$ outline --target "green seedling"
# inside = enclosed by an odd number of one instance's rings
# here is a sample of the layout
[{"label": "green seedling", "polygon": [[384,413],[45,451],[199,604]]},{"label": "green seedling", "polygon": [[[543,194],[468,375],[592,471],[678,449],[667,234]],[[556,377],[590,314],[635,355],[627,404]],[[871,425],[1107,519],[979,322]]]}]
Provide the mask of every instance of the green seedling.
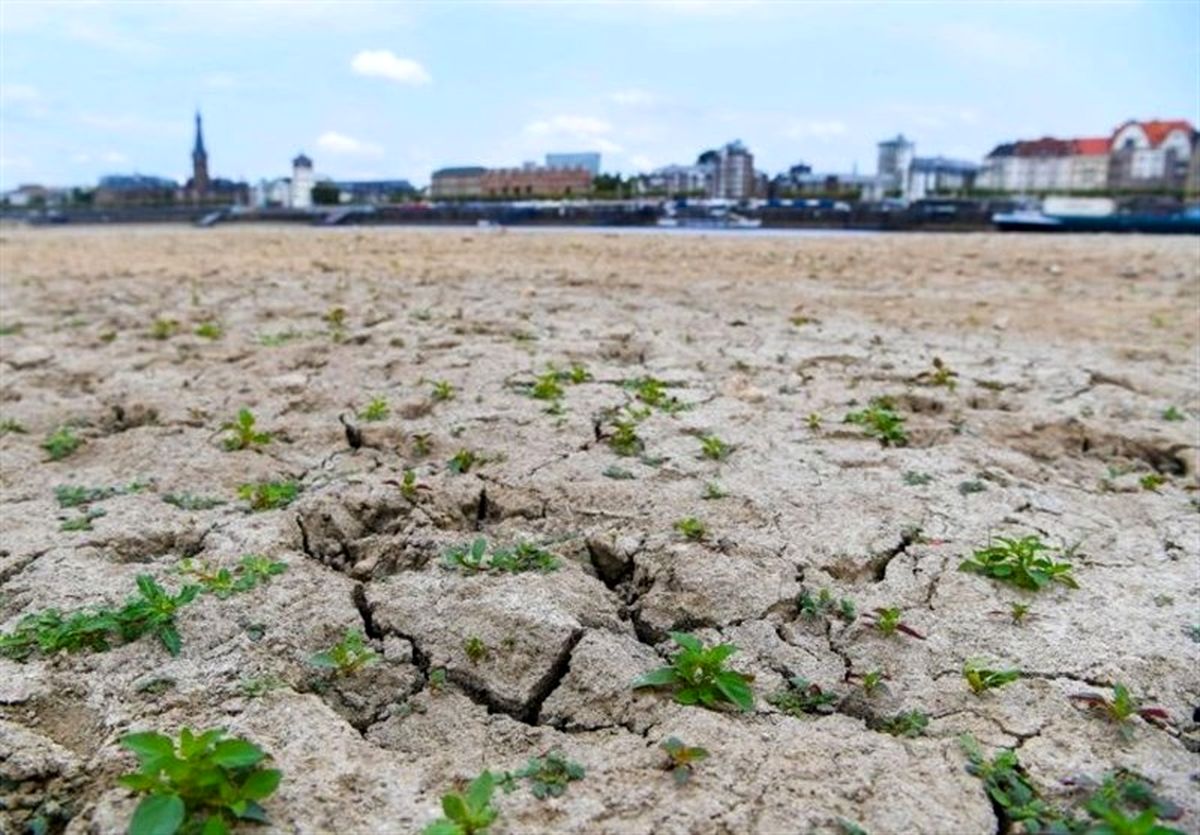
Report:
[{"label": "green seedling", "polygon": [[140,575],[135,579],[140,596],[132,599],[116,613],[116,620],[121,638],[125,643],[147,634],[156,636],[172,656],[179,655],[182,641],[175,624],[175,616],[179,608],[195,599],[200,589],[193,585],[184,585],[178,594],[172,595],[164,589],[149,575]]},{"label": "green seedling", "polygon": [[248,698],[259,698],[275,690],[281,689],[287,686],[285,681],[273,675],[250,677],[239,679],[238,692]]},{"label": "green seedling", "polygon": [[60,508],[70,508],[85,505],[119,495],[125,492],[122,488],[110,487],[91,488],[79,485],[61,485],[54,488],[54,494]]},{"label": "green seedling", "polygon": [[267,583],[272,577],[284,572],[287,567],[285,563],[274,561],[260,555],[244,555],[240,565],[232,571],[225,568],[215,568],[207,563],[197,563],[188,557],[182,560],[179,567],[180,573],[193,578],[207,592],[221,599],[225,599],[235,593],[248,591],[259,585]]},{"label": "green seedling", "polygon": [[256,418],[247,408],[239,409],[236,420],[225,423],[221,428],[231,433],[224,441],[225,450],[234,451],[267,444],[272,440],[269,433],[255,431]]},{"label": "green seedling", "polygon": [[576,363],[571,366],[567,371],[560,375],[573,384],[578,385],[593,379],[592,375],[584,365]]},{"label": "green seedling", "polygon": [[389,416],[389,407],[386,399],[381,396],[376,396],[358,413],[358,417],[362,420],[370,422],[376,422],[384,420]]},{"label": "green seedling", "polygon": [[925,640],[924,636],[902,621],[900,608],[893,607],[878,607],[873,611],[863,616],[869,626],[885,637],[890,637],[899,632],[920,640]]},{"label": "green seedling", "polygon": [[827,715],[835,712],[838,697],[834,694],[825,691],[818,685],[802,677],[797,676],[789,679],[785,689],[767,698],[768,702],[791,716],[798,717],[806,714],[813,715]]},{"label": "green seedling", "polygon": [[436,402],[448,401],[455,397],[455,387],[449,382],[444,380],[432,381],[432,388],[431,397]]},{"label": "green seedling", "polygon": [[1006,615],[1010,620],[1013,625],[1021,625],[1028,619],[1036,617],[1031,611],[1031,605],[1020,602],[1014,602],[1010,604],[1010,608],[1007,613],[1002,611],[994,611],[993,614]]},{"label": "green seedling", "polygon": [[157,340],[165,340],[175,335],[180,330],[180,323],[176,320],[172,319],[158,318],[152,324],[149,333],[150,337]]},{"label": "green seedling", "polygon": [[447,466],[450,471],[457,474],[466,474],[472,467],[481,462],[481,458],[477,453],[465,448],[461,448],[448,462]]},{"label": "green seedling", "polygon": [[728,493],[724,490],[718,482],[712,481],[708,481],[705,485],[702,495],[702,499],[707,500],[717,500],[727,497]]},{"label": "green seedling", "polygon": [[632,418],[621,418],[613,420],[613,430],[608,439],[608,446],[620,456],[634,456],[640,454],[644,448],[644,444],[636,431],[636,421]]},{"label": "green seedling", "polygon": [[210,321],[202,323],[194,329],[194,334],[204,339],[215,340],[220,339],[223,335],[223,330],[219,323]]},{"label": "green seedling", "polygon": [[1183,835],[1182,831],[1169,827],[1159,825],[1158,820],[1176,820],[1183,816],[1184,810],[1173,802],[1157,795],[1150,784],[1136,775],[1125,771],[1119,771],[1114,774],[1108,775],[1087,801],[1085,809],[1090,817],[1099,822],[1086,830],[1089,835]]},{"label": "green seedling", "polygon": [[88,508],[80,515],[74,518],[63,521],[60,526],[60,530],[66,532],[72,532],[89,531],[93,529],[92,522],[96,519],[100,518],[106,515],[106,511],[99,508]]},{"label": "green seedling", "polygon": [[694,517],[686,517],[675,522],[673,526],[675,530],[681,534],[686,539],[690,541],[700,541],[705,537],[707,530],[704,524],[698,519]]},{"label": "green seedling", "polygon": [[430,670],[428,679],[428,683],[431,693],[436,693],[446,686],[447,680],[447,670],[443,667],[438,667]]},{"label": "green seedling", "polygon": [[914,738],[923,735],[930,721],[929,716],[920,710],[913,710],[899,713],[892,717],[879,720],[873,724],[874,729],[885,732],[897,737]]},{"label": "green seedling", "polygon": [[491,804],[491,798],[496,786],[495,777],[486,770],[469,784],[464,792],[454,792],[443,795],[441,800],[444,817],[440,818],[429,825],[423,831],[423,835],[479,835],[484,834],[500,814]]},{"label": "green seedling", "polygon": [[649,407],[656,408],[668,413],[676,413],[685,409],[685,405],[676,398],[667,394],[665,383],[651,376],[625,381],[626,388],[633,390],[637,399]]},{"label": "green seedling", "polygon": [[55,461],[61,460],[73,454],[84,442],[73,433],[70,427],[64,426],[48,436],[43,442],[41,446],[48,453],[50,460]]},{"label": "green seedling", "polygon": [[910,470],[903,473],[902,477],[905,484],[911,486],[923,486],[933,482],[933,476],[922,472]]},{"label": "green seedling", "polygon": [[1072,566],[1067,562],[1056,563],[1047,556],[1041,556],[1042,552],[1049,552],[1053,550],[1036,536],[1029,536],[1021,539],[998,537],[995,544],[974,552],[973,558],[962,562],[958,570],[989,576],[997,581],[1011,583],[1021,588],[1033,591],[1040,590],[1053,581],[1071,588],[1079,588],[1071,574]]},{"label": "green seedling", "polygon": [[564,390],[560,382],[560,374],[554,370],[550,370],[537,377],[529,392],[531,397],[541,400],[554,401],[564,396]]},{"label": "green seedling", "polygon": [[163,501],[183,510],[194,511],[208,510],[227,503],[225,500],[213,497],[198,496],[187,492],[182,493],[167,493],[162,496]]},{"label": "green seedling", "polygon": [[324,669],[332,670],[336,677],[348,677],[379,660],[377,654],[367,645],[361,632],[348,630],[342,640],[326,650],[314,654],[310,659],[311,665]]},{"label": "green seedling", "polygon": [[894,411],[894,406],[890,398],[874,398],[867,408],[856,412],[847,413],[843,422],[861,426],[867,435],[878,438],[883,446],[904,446],[908,439],[903,427],[905,418]]},{"label": "green seedling", "polygon": [[299,496],[300,488],[296,482],[287,481],[285,482],[262,482],[255,484],[243,484],[238,489],[238,497],[243,500],[248,501],[252,511],[263,511],[284,508],[293,502]]},{"label": "green seedling", "polygon": [[0,436],[8,434],[29,434],[25,426],[15,419],[11,418],[0,419]]},{"label": "green seedling", "polygon": [[223,729],[211,729],[195,735],[186,727],[181,730],[177,743],[167,736],[152,732],[127,734],[119,741],[138,758],[139,770],[122,776],[118,782],[143,796],[129,824],[128,835],[172,835],[176,833],[196,833],[200,835],[227,835],[238,822],[270,823],[260,803],[276,791],[282,777],[281,771],[262,767],[267,755],[255,745],[243,739],[227,737]]},{"label": "green seedling", "polygon": [[822,426],[822,416],[819,414],[814,412],[808,414],[805,420],[808,428],[814,432],[820,430]]},{"label": "green seedling", "polygon": [[835,616],[848,623],[852,622],[856,617],[856,606],[852,599],[846,598],[836,600],[828,589],[822,588],[815,597],[806,589],[801,591],[797,601],[797,607],[801,616],[807,619],[828,618]]},{"label": "green seedling", "polygon": [[969,734],[960,737],[960,743],[968,758],[967,772],[981,780],[988,795],[1001,817],[999,831],[1011,831],[1013,822],[1023,824],[1026,832],[1044,832],[1045,826],[1059,819],[1059,814],[1039,798],[1036,790],[1030,782],[1014,751],[1004,749],[989,761],[985,757],[978,744]]},{"label": "green seedling", "polygon": [[631,471],[615,465],[611,465],[601,472],[604,477],[616,480],[631,480],[637,478]]},{"label": "green seedling", "polygon": [[463,648],[464,652],[471,663],[476,664],[489,658],[489,650],[483,640],[477,636],[470,636],[464,642]]},{"label": "green seedling", "polygon": [[1140,478],[1139,483],[1142,489],[1153,492],[1157,492],[1159,488],[1167,482],[1166,476],[1156,472],[1144,475]]},{"label": "green seedling", "polygon": [[712,460],[723,460],[731,453],[732,447],[720,438],[714,435],[705,435],[700,438],[702,456]]},{"label": "green seedling", "polygon": [[[884,680],[886,676],[882,670],[873,670],[861,676],[861,686],[865,695],[870,698],[879,692],[887,689]],[[847,678],[856,678],[853,674]]]},{"label": "green seedling", "polygon": [[1168,421],[1182,421],[1186,419],[1183,412],[1173,405],[1167,408],[1162,414],[1162,419]]},{"label": "green seedling", "polygon": [[1069,698],[1082,704],[1086,709],[1107,720],[1118,725],[1123,736],[1128,739],[1132,737],[1133,728],[1130,720],[1137,715],[1148,723],[1162,728],[1170,724],[1170,715],[1162,707],[1142,707],[1140,703],[1122,683],[1113,684],[1113,694],[1111,698],[1098,694],[1083,693],[1070,695]]},{"label": "green seedling", "polygon": [[998,688],[1015,681],[1021,677],[1021,672],[1017,670],[994,670],[981,666],[980,662],[973,660],[968,660],[964,665],[962,672],[964,678],[975,695],[980,695],[989,690]]},{"label": "green seedling", "polygon": [[928,385],[935,386],[943,386],[953,392],[956,387],[958,374],[949,368],[940,357],[934,357],[932,362],[933,368],[918,375],[918,379]]},{"label": "green seedling", "polygon": [[867,831],[855,822],[838,817],[837,822],[842,835],[870,835]]},{"label": "green seedling", "polygon": [[683,786],[691,779],[696,763],[708,758],[709,752],[701,747],[688,746],[676,737],[672,736],[660,743],[659,747],[665,751],[668,758],[665,769],[671,771],[676,786]]},{"label": "green seedling", "polygon": [[737,650],[733,645],[721,644],[706,649],[693,635],[672,631],[669,636],[681,648],[669,665],[655,669],[637,679],[633,688],[670,688],[673,692],[675,701],[684,705],[701,705],[713,710],[723,703],[731,704],[741,711],[752,710],[754,698],[749,685],[750,677],[725,668],[725,660]]},{"label": "green seedling", "polygon": [[531,791],[537,799],[563,796],[571,782],[583,779],[586,771],[581,764],[567,759],[560,752],[552,751],[542,757],[531,758],[525,767],[515,772],[506,773],[500,781],[507,791],[511,791],[515,786],[515,781],[519,779],[529,780]]},{"label": "green seedling", "polygon": [[443,558],[443,565],[448,568],[456,569],[464,573],[502,572],[519,573],[530,571],[548,572],[559,568],[559,561],[556,556],[529,543],[520,542],[510,548],[497,548],[487,553],[487,539],[481,537],[474,540],[470,546],[462,546],[451,549]]},{"label": "green seedling", "polygon": [[416,474],[414,470],[407,468],[404,472],[402,481],[399,488],[402,496],[411,502],[416,500],[420,487],[416,481]]},{"label": "green seedling", "polygon": [[286,330],[272,334],[262,334],[258,336],[259,344],[265,347],[278,347],[286,344],[294,340],[301,338],[302,334],[294,329],[290,328]]},{"label": "green seedling", "polygon": [[981,481],[976,479],[974,480],[966,480],[959,483],[956,488],[960,495],[966,496],[987,491],[986,485]]},{"label": "green seedling", "polygon": [[428,456],[432,449],[431,433],[413,433],[412,437],[414,453],[417,457],[422,458]]}]

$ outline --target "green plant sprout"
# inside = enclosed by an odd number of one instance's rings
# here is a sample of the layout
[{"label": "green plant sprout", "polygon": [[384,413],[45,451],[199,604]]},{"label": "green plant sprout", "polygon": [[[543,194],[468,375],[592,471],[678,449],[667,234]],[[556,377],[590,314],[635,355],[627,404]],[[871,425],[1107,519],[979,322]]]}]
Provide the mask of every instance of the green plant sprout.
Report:
[{"label": "green plant sprout", "polygon": [[487,551],[487,540],[479,536],[469,546],[460,546],[449,550],[442,559],[443,566],[469,574],[474,573],[496,572],[519,573],[530,571],[548,572],[559,568],[559,560],[555,555],[527,542],[520,542],[508,548],[494,548],[489,555]]},{"label": "green plant sprout", "polygon": [[547,401],[555,401],[564,396],[565,392],[560,382],[560,374],[552,369],[537,377],[530,389],[530,396],[536,399]]},{"label": "green plant sprout", "polygon": [[136,756],[139,763],[138,771],[120,777],[119,783],[144,796],[134,812],[128,828],[129,835],[172,835],[176,833],[196,833],[200,835],[227,835],[238,822],[270,823],[260,802],[275,792],[282,778],[281,771],[261,767],[267,755],[255,745],[243,739],[227,737],[223,729],[211,729],[195,735],[186,727],[181,730],[178,743],[167,736],[152,732],[126,734],[119,743]]},{"label": "green plant sprout", "polygon": [[220,339],[223,335],[223,330],[219,323],[211,321],[201,323],[195,328],[194,333],[195,335],[205,339],[214,340]]},{"label": "green plant sprout", "polygon": [[868,672],[860,676],[856,674],[851,674],[846,678],[851,679],[859,678],[864,694],[868,697],[874,696],[876,693],[888,690],[884,681],[886,677],[884,671],[876,669]]},{"label": "green plant sprout", "polygon": [[821,430],[823,419],[819,413],[813,412],[808,414],[805,420],[808,429],[815,432]]},{"label": "green plant sprout", "polygon": [[995,670],[984,667],[981,662],[974,660],[969,660],[964,664],[962,675],[974,694],[978,696],[989,690],[998,688],[1015,681],[1021,677],[1021,670]]},{"label": "green plant sprout", "polygon": [[614,419],[612,432],[608,438],[608,446],[620,456],[635,456],[642,452],[644,444],[636,431],[636,420],[631,417]]},{"label": "green plant sprout", "polygon": [[54,493],[56,500],[61,508],[69,508],[86,505],[129,492],[137,492],[136,488],[140,489],[141,485],[135,484],[128,488],[116,487],[88,487],[80,485],[61,485],[54,488]]},{"label": "green plant sprout", "polygon": [[1153,492],[1157,492],[1160,487],[1167,483],[1167,477],[1159,473],[1155,472],[1144,475],[1140,478],[1139,483],[1143,490]]},{"label": "green plant sprout", "polygon": [[883,446],[903,446],[907,444],[908,439],[903,427],[905,418],[894,411],[894,404],[890,398],[882,397],[871,400],[867,408],[856,412],[850,412],[844,417],[844,422],[861,426],[867,435],[878,438]]},{"label": "green plant sprout", "polygon": [[1162,414],[1162,419],[1166,421],[1182,421],[1186,419],[1185,414],[1173,405],[1167,408]]},{"label": "green plant sprout", "polygon": [[1051,582],[1056,582],[1071,588],[1079,588],[1071,574],[1072,566],[1067,562],[1057,563],[1047,556],[1041,556],[1042,552],[1049,552],[1053,550],[1036,536],[1028,536],[1021,539],[998,537],[996,543],[974,552],[973,558],[962,562],[959,567],[960,571],[976,573],[1032,591],[1039,591]]},{"label": "green plant sprout", "polygon": [[417,457],[422,458],[428,456],[432,448],[431,433],[413,433],[412,437],[414,453]]},{"label": "green plant sprout", "polygon": [[705,500],[716,500],[725,498],[729,495],[717,481],[710,481],[705,484],[701,498]]},{"label": "green plant sprout", "polygon": [[634,683],[634,688],[670,688],[676,702],[685,705],[700,705],[714,710],[722,703],[730,703],[743,712],[752,709],[754,700],[749,684],[750,677],[725,668],[725,661],[737,650],[733,645],[721,644],[706,649],[699,640],[687,633],[671,632],[669,637],[681,648],[670,664],[653,670],[638,678]]},{"label": "green plant sprout", "polygon": [[179,570],[181,574],[192,577],[207,592],[221,599],[225,599],[233,594],[252,590],[260,584],[268,583],[271,578],[286,571],[286,563],[271,560],[263,555],[244,555],[239,566],[232,571],[226,568],[215,568],[207,563],[198,563],[187,557],[180,562]]},{"label": "green plant sprout", "polygon": [[17,420],[12,418],[5,418],[0,421],[0,436],[8,434],[28,434],[27,428]]},{"label": "green plant sprout", "polygon": [[455,398],[455,388],[450,382],[443,380],[432,381],[432,386],[431,397],[436,402],[448,401]]},{"label": "green plant sprout", "polygon": [[705,537],[707,530],[704,524],[698,519],[694,517],[686,517],[675,522],[673,526],[675,530],[681,534],[686,540],[693,541],[700,541]]},{"label": "green plant sprout", "polygon": [[933,370],[922,372],[917,379],[930,386],[943,386],[953,392],[956,387],[958,374],[949,368],[941,358],[935,356],[932,361]]},{"label": "green plant sprout", "polygon": [[243,408],[238,411],[236,420],[225,423],[221,428],[232,433],[223,441],[226,451],[236,451],[259,445],[265,445],[271,441],[271,434],[264,432],[255,431],[256,419],[249,409]]},{"label": "green plant sprout", "polygon": [[873,724],[874,729],[899,737],[914,738],[923,735],[930,721],[929,716],[921,711],[916,709],[899,713],[892,717],[881,719]]},{"label": "green plant sprout", "polygon": [[289,505],[298,497],[300,490],[299,486],[295,481],[277,482],[272,481],[253,484],[243,484],[238,489],[238,497],[243,500],[248,501],[252,511],[263,511],[283,508]]},{"label": "green plant sprout", "polygon": [[665,751],[668,759],[664,770],[670,770],[676,786],[683,786],[690,780],[694,772],[695,763],[708,758],[709,752],[702,747],[688,746],[676,737],[672,736],[660,743],[659,747]]},{"label": "green plant sprout", "polygon": [[610,465],[601,473],[605,477],[616,480],[632,480],[636,478],[633,472],[627,469],[614,465]]},{"label": "green plant sprout", "polygon": [[181,493],[166,493],[161,497],[164,502],[183,510],[194,511],[204,511],[227,503],[225,500],[213,497],[198,496],[187,492]]},{"label": "green plant sprout", "polygon": [[91,522],[106,515],[106,511],[100,508],[86,508],[82,514],[74,518],[65,520],[60,524],[60,530],[66,532],[72,532],[91,531],[93,527]]},{"label": "green plant sprout", "polygon": [[797,599],[797,607],[801,616],[807,619],[826,618],[836,616],[848,624],[855,620],[857,611],[854,601],[848,598],[843,598],[836,600],[828,589],[822,588],[815,597],[806,589],[802,590]]},{"label": "green plant sprout", "polygon": [[651,376],[625,381],[626,388],[633,390],[637,399],[649,407],[656,408],[668,413],[676,413],[685,409],[685,405],[676,398],[666,393],[666,383]]},{"label": "green plant sprout", "polygon": [[347,677],[376,662],[379,656],[367,645],[361,632],[352,630],[348,630],[342,640],[327,649],[310,656],[310,663],[315,667],[332,670],[336,677]]},{"label": "green plant sprout", "polygon": [[565,757],[559,751],[552,751],[541,757],[531,758],[525,767],[517,771],[505,773],[498,783],[509,793],[515,788],[516,779],[525,779],[529,781],[532,793],[538,799],[563,796],[571,782],[583,779],[586,771],[582,765]]},{"label": "green plant sprout", "polygon": [[559,376],[563,376],[573,384],[578,385],[593,379],[592,375],[588,369],[582,364],[575,363],[565,372]]},{"label": "green plant sprout", "polygon": [[960,737],[960,743],[968,758],[967,772],[981,780],[987,793],[997,810],[1002,813],[1000,829],[1007,832],[1011,827],[1008,822],[1024,824],[1027,832],[1042,832],[1045,825],[1059,818],[1058,813],[1043,802],[1028,779],[1014,751],[1003,749],[989,761],[984,756],[977,742],[968,734]]},{"label": "green plant sprout", "polygon": [[922,472],[910,470],[904,472],[902,477],[905,484],[909,486],[923,486],[928,484],[933,481],[933,476]]},{"label": "green plant sprout", "polygon": [[1069,695],[1070,699],[1081,703],[1090,711],[1103,718],[1118,725],[1122,735],[1127,739],[1131,738],[1133,729],[1130,721],[1134,716],[1138,716],[1148,723],[1162,728],[1170,724],[1170,715],[1162,707],[1142,707],[1139,700],[1134,697],[1125,685],[1117,683],[1112,686],[1113,694],[1111,698],[1099,694],[1083,693]]},{"label": "green plant sprout", "polygon": [[73,454],[84,442],[73,433],[70,427],[63,426],[45,438],[41,446],[48,453],[50,460],[55,461],[61,460]]},{"label": "green plant sprout", "polygon": [[149,333],[150,337],[157,340],[165,340],[175,335],[180,330],[180,323],[175,319],[158,318],[152,324]]},{"label": "green plant sprout", "polygon": [[370,400],[368,404],[358,413],[358,417],[362,420],[369,422],[376,422],[384,420],[389,416],[389,406],[386,399],[381,396],[376,396]]},{"label": "green plant sprout", "polygon": [[713,460],[723,460],[729,455],[732,450],[731,446],[720,438],[714,435],[706,435],[700,437],[701,449],[701,453],[703,457]]},{"label": "green plant sprout", "polygon": [[472,664],[476,664],[489,658],[489,650],[487,646],[480,637],[473,635],[465,639],[463,647],[464,652]]},{"label": "green plant sprout", "polygon": [[447,465],[449,470],[456,474],[464,474],[470,471],[471,467],[483,462],[477,453],[465,448],[460,448],[449,461]]},{"label": "green plant sprout", "polygon": [[835,712],[838,697],[834,694],[823,690],[820,686],[799,676],[788,679],[785,689],[768,697],[767,701],[785,713],[797,717],[807,714],[818,715],[827,715]]},{"label": "green plant sprout", "polygon": [[500,814],[491,804],[492,795],[496,786],[496,779],[490,772],[485,770],[467,786],[464,792],[454,792],[443,795],[441,801],[444,818],[440,818],[429,825],[423,830],[423,835],[483,835]]},{"label": "green plant sprout", "polygon": [[416,472],[412,469],[405,469],[400,486],[401,495],[411,503],[417,499],[420,486],[416,481]]},{"label": "green plant sprout", "polygon": [[873,611],[863,616],[868,625],[885,637],[891,637],[897,633],[901,633],[920,640],[925,640],[924,636],[902,621],[900,608],[895,607],[878,607]]}]

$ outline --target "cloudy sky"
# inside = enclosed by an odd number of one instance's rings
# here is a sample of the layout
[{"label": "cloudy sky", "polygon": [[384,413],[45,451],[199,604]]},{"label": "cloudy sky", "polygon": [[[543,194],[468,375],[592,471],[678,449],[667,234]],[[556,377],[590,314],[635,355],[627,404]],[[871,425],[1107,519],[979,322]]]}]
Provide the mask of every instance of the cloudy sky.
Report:
[{"label": "cloudy sky", "polygon": [[692,159],[705,148],[740,137],[755,154],[758,167],[773,172],[803,160],[823,171],[874,171],[876,141],[900,132],[916,139],[919,153],[978,159],[997,143],[1017,137],[1103,135],[1127,117],[1200,119],[1200,0],[1153,0],[1107,3],[781,3],[777,2],[491,3],[63,2],[0,2],[0,188],[24,182],[91,184],[102,174],[133,171],[183,179],[189,173],[193,110],[202,109],[212,173],[247,179],[287,175],[291,157],[302,150],[314,158],[318,172],[337,178],[407,178],[424,185],[433,169],[451,164],[514,165],[551,151],[600,150],[607,170],[630,172]]}]

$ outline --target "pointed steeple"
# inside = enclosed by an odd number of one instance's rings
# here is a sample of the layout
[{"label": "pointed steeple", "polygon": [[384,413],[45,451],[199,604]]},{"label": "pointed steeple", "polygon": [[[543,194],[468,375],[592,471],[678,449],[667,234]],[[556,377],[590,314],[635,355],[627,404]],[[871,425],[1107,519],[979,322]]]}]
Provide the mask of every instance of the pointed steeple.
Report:
[{"label": "pointed steeple", "polygon": [[206,152],[204,146],[202,132],[202,122],[200,113],[197,109],[195,116],[195,123],[196,127],[195,136],[195,142],[193,152],[194,157],[206,156]]}]

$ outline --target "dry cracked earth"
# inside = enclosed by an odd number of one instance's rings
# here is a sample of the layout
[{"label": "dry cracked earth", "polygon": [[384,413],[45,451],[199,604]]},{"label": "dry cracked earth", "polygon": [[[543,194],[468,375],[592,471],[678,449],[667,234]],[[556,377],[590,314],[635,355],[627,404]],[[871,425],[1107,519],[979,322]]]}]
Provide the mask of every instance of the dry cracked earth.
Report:
[{"label": "dry cracked earth", "polygon": [[[440,814],[440,797],[485,769],[504,772],[555,749],[587,769],[563,796],[540,801],[524,786],[497,797],[496,833],[837,833],[845,820],[871,833],[993,833],[1009,827],[967,766],[958,737],[971,733],[988,753],[1014,748],[1032,784],[1053,804],[1078,803],[1070,782],[1127,768],[1183,808],[1175,828],[1200,832],[1200,613],[1200,516],[1196,493],[1200,247],[1194,238],[966,236],[747,237],[451,230],[318,230],[269,228],[0,230],[0,632],[39,610],[121,604],[141,573],[178,590],[182,559],[233,569],[244,554],[263,554],[288,566],[266,585],[221,599],[207,594],[179,611],[179,656],[147,638],[100,651],[0,661],[0,831],[123,832],[137,799],[115,781],[135,763],[117,742],[125,732],[221,726],[262,746],[285,775],[260,832],[399,833],[418,831]],[[671,656],[670,630],[737,646],[730,666],[753,677],[753,711],[707,710],[631,684]],[[1035,594],[957,568],[996,536],[1038,536],[1071,562],[1078,589],[1055,584]],[[495,546],[532,542],[560,557],[555,571],[466,574],[443,565],[444,553],[482,536]],[[641,454],[622,457],[611,446],[614,410],[644,407],[627,381],[653,376],[684,409],[653,408],[636,425]],[[1120,684],[1171,718],[1161,725],[1133,718],[1124,733],[1070,697]],[[885,446],[843,417],[886,395],[905,419],[907,446]],[[310,659],[356,629],[380,658],[352,675],[333,677]],[[767,700],[799,675],[835,697],[827,713],[789,715]],[[288,507],[251,513],[239,485],[293,479],[302,490]],[[672,781],[659,743],[672,736],[711,752],[683,787]],[[975,696],[960,673],[969,658],[1022,673],[1015,683]],[[591,379],[566,384],[557,410],[529,393],[538,374],[582,364]],[[226,452],[222,427],[246,407],[270,443]],[[855,602],[858,618],[806,617],[798,602],[823,590]],[[85,509],[59,507],[56,486],[122,487]],[[878,633],[863,614],[893,606],[923,639]],[[42,441],[64,425],[84,442],[70,456],[50,461]],[[910,709],[929,715],[923,735],[893,736],[883,721]],[[184,493],[224,500],[209,509],[184,509],[163,500]],[[722,461],[703,457],[700,439],[714,434],[732,447]],[[687,516],[703,522],[704,537],[689,541],[674,525]],[[357,417],[373,397],[387,401],[384,420]],[[462,449],[481,459],[463,473],[448,463]],[[861,676],[883,672],[884,686],[867,695]],[[89,510],[91,530],[59,529]],[[195,334],[202,323],[219,323],[218,339]],[[1030,606],[1020,625],[1009,617],[1013,602]],[[956,376],[938,386],[934,358]],[[453,386],[452,399],[433,397],[438,380]]]}]

